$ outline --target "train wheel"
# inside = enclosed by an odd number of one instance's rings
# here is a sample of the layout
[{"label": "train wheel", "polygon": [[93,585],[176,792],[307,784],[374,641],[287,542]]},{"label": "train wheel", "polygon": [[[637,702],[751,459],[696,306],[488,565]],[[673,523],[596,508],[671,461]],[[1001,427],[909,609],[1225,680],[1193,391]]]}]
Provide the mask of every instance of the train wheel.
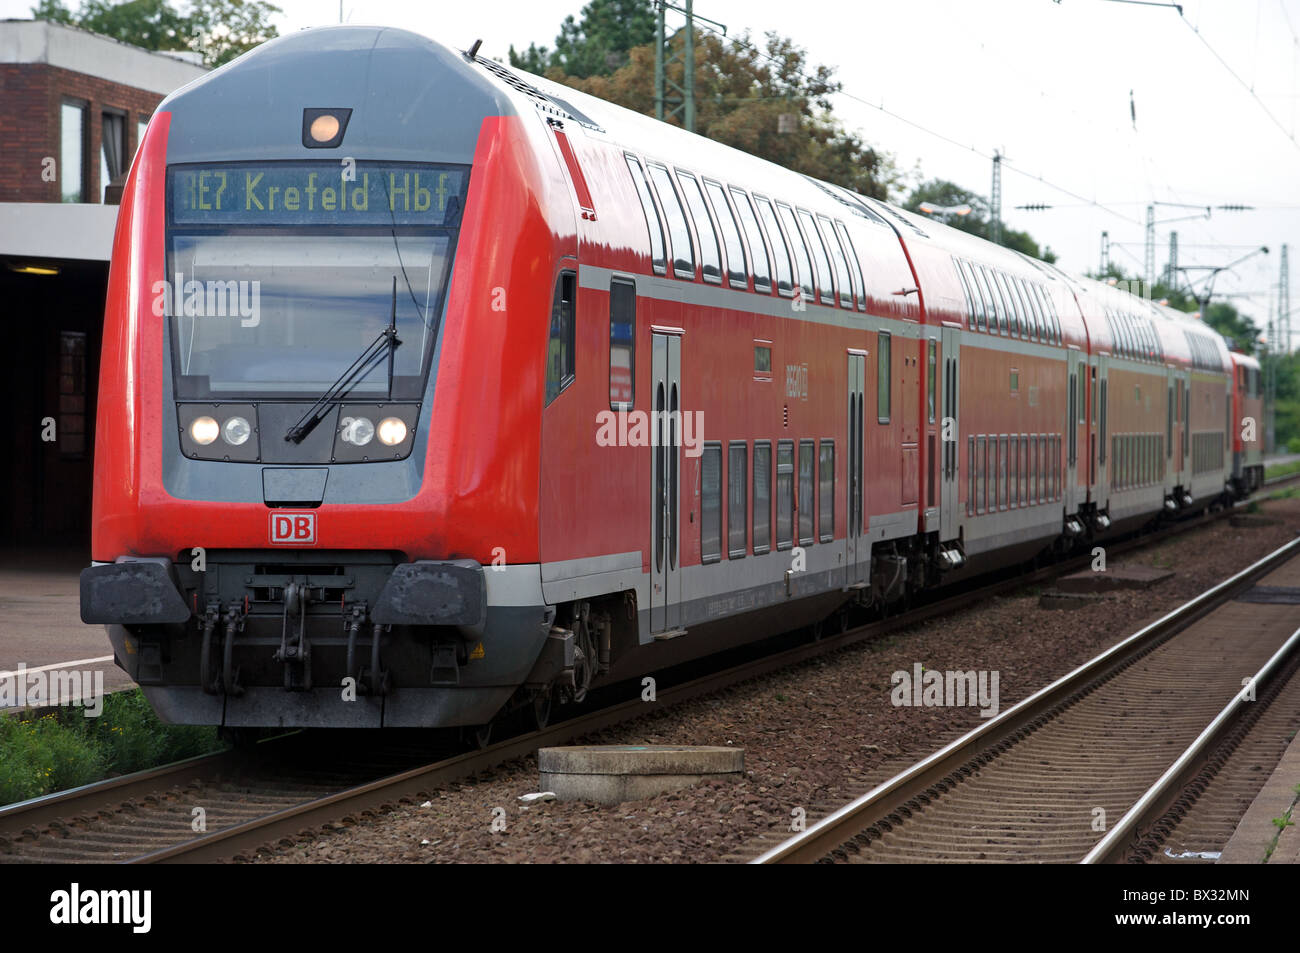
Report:
[{"label": "train wheel", "polygon": [[551,719],[553,695],[549,689],[539,693],[526,708],[526,719],[528,727],[532,730],[541,730],[547,727]]}]

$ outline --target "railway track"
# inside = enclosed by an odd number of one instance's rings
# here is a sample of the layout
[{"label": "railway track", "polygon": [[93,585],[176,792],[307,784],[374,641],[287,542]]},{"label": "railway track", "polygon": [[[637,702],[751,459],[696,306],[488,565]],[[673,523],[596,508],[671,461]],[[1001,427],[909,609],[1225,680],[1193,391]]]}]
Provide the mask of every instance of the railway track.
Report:
[{"label": "railway track", "polygon": [[[1223,769],[1238,751],[1248,751],[1300,721],[1300,679],[1290,677],[1300,665],[1300,630],[1295,629],[1300,591],[1300,542],[1299,538],[1147,626],[1050,685],[754,859],[752,863],[846,862],[1107,862],[1181,859],[1188,851],[1162,853],[1161,845],[1176,831],[1202,845],[1222,844],[1236,823],[1220,808],[1225,801],[1243,797],[1239,782]],[[1245,699],[1244,678],[1251,678],[1256,700]],[[1214,850],[1192,850],[1197,859],[1212,860]],[[1263,721],[1276,732],[1251,733]]]},{"label": "railway track", "polygon": [[[625,701],[471,752],[429,761],[430,750],[417,739],[371,751],[372,745],[357,745],[364,754],[353,756],[330,734],[328,757],[323,759],[319,737],[289,736],[255,746],[253,753],[225,752],[0,808],[0,862],[207,862],[250,855],[263,845],[294,840],[309,831],[390,808],[446,784],[532,753],[539,747],[562,744],[654,711],[654,707],[679,704],[969,605],[972,600],[1005,593],[1088,565],[1088,557],[1079,557],[942,598],[905,613],[660,688],[655,702]],[[1218,519],[1223,513],[1183,521],[1158,532],[1107,545],[1113,555],[1155,543]],[[196,830],[195,808],[201,808],[207,830]]]}]

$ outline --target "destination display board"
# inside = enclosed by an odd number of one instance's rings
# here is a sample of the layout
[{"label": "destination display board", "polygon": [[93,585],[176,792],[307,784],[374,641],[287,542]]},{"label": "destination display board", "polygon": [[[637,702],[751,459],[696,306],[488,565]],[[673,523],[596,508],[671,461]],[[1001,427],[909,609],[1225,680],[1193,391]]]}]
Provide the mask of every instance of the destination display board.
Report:
[{"label": "destination display board", "polygon": [[346,161],[185,164],[168,169],[170,217],[174,225],[392,225],[442,227],[458,225],[468,184],[468,166],[454,165]]}]

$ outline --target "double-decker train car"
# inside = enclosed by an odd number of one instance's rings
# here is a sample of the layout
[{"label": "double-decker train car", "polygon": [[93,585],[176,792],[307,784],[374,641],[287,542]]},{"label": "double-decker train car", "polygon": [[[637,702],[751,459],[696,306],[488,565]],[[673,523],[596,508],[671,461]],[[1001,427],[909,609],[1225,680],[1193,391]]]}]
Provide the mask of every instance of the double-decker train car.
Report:
[{"label": "double-decker train car", "polygon": [[95,455],[93,565],[82,574],[82,619],[107,625],[116,658],[167,721],[227,726],[457,726],[478,730],[514,708],[543,723],[555,698],[581,700],[590,688],[797,627],[847,621],[850,607],[898,604],[920,589],[1079,545],[1174,512],[1225,500],[1234,487],[1228,450],[1233,374],[1224,343],[1207,328],[1124,293],[557,85],[400,30],[338,27],[278,38],[167,98],[150,123],[124,189],[109,283]]}]

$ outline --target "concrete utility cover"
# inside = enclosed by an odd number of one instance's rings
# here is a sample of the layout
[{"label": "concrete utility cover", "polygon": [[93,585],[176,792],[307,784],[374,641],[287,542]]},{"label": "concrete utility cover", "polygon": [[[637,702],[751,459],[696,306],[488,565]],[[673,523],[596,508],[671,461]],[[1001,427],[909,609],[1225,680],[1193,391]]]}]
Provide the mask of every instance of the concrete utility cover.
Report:
[{"label": "concrete utility cover", "polygon": [[1159,569],[1136,565],[1134,566],[1116,566],[1100,572],[1086,570],[1057,579],[1056,587],[1059,591],[1074,593],[1103,592],[1118,589],[1147,589],[1175,575],[1172,570]]},{"label": "concrete utility cover", "polygon": [[710,778],[737,777],[743,775],[743,748],[712,746],[644,745],[612,745],[608,746],[577,746],[542,748],[538,752],[541,789],[555,792],[560,801],[579,800],[610,804],[642,799],[689,786]]}]

